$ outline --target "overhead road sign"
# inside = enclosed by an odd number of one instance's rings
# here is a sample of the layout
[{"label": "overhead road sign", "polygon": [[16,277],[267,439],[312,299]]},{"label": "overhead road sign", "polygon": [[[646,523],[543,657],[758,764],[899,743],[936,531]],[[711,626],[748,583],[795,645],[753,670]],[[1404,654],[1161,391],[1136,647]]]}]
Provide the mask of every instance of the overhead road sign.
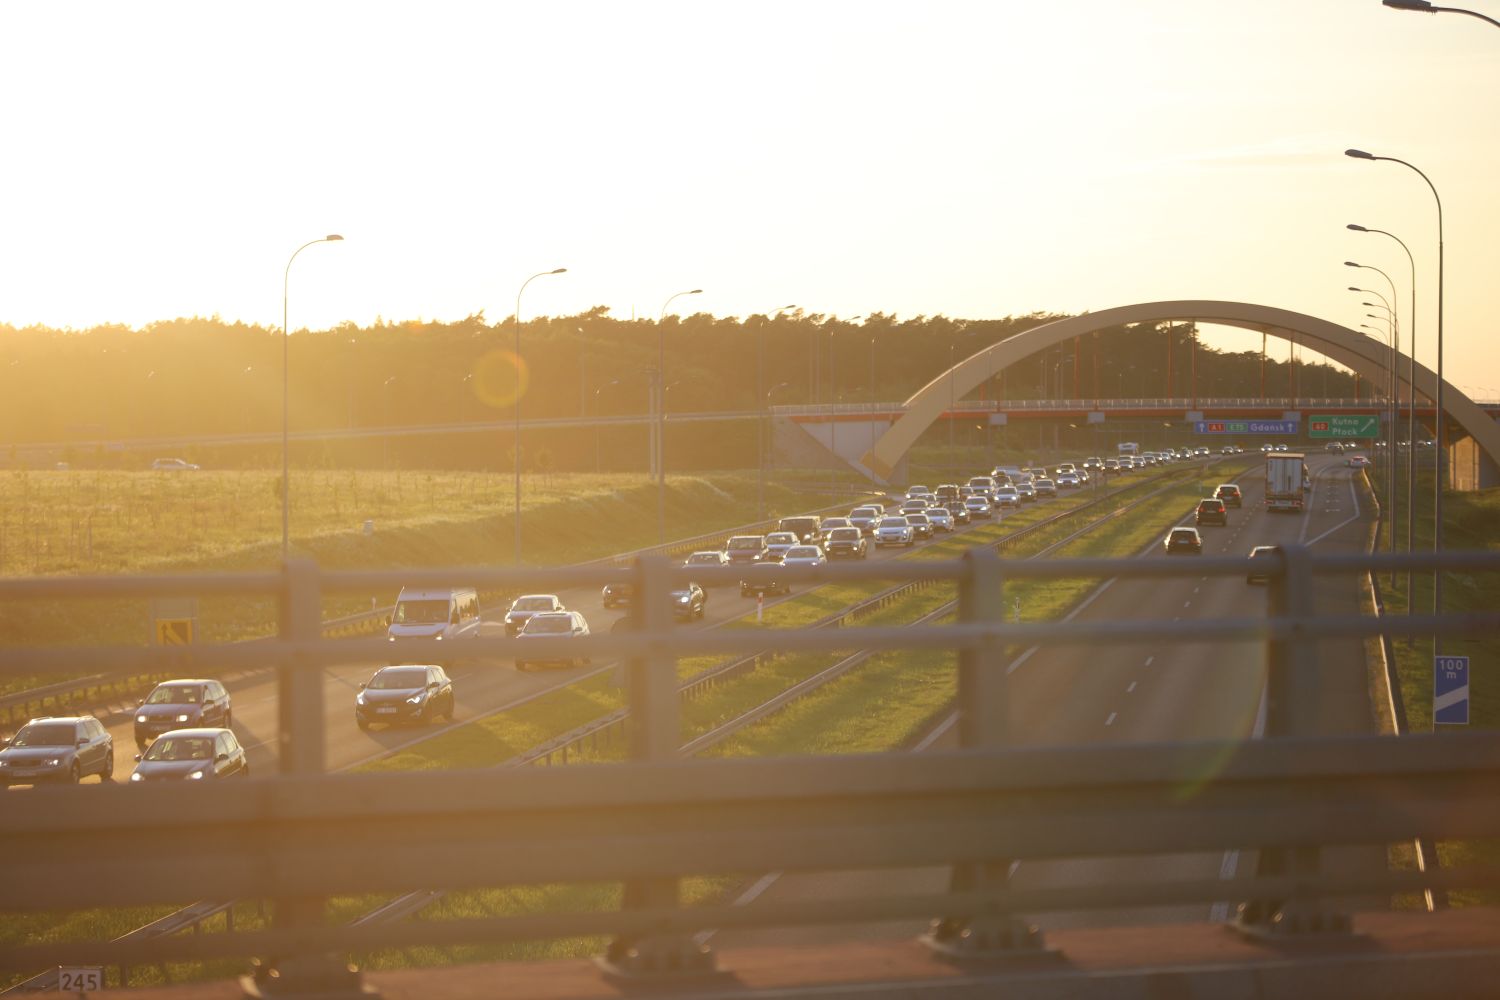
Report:
[{"label": "overhead road sign", "polygon": [[1224,434],[1235,435],[1262,434],[1295,435],[1299,429],[1299,422],[1294,420],[1204,420],[1194,422],[1194,433],[1211,435]]},{"label": "overhead road sign", "polygon": [[1433,719],[1435,724],[1469,725],[1470,690],[1469,685],[1469,656],[1435,656],[1434,661],[1434,672]]},{"label": "overhead road sign", "polygon": [[1378,414],[1349,414],[1345,415],[1312,415],[1308,417],[1309,438],[1375,438],[1379,436],[1380,428],[1380,419]]}]

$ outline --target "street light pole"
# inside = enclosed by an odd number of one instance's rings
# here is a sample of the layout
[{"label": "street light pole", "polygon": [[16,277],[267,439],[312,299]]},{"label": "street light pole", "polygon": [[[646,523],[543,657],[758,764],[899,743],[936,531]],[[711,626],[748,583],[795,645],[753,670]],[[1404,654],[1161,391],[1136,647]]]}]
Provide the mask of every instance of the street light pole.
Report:
[{"label": "street light pole", "polygon": [[[1385,230],[1367,228],[1357,224],[1348,224],[1345,228],[1357,232],[1376,233],[1388,236],[1399,244],[1408,258],[1410,274],[1409,316],[1407,369],[1408,373],[1407,453],[1406,498],[1407,511],[1406,530],[1406,549],[1408,553],[1414,551],[1415,494],[1416,472],[1415,437],[1415,403],[1416,305],[1417,291],[1414,258],[1408,246],[1400,238]],[[1411,599],[1413,575],[1409,568],[1406,575],[1406,592],[1408,596],[1407,615],[1414,614]]]},{"label": "street light pole", "polygon": [[[1442,205],[1437,190],[1425,173],[1413,165],[1399,158],[1379,156],[1357,149],[1347,149],[1345,155],[1360,159],[1396,162],[1414,171],[1425,181],[1434,196],[1437,212],[1438,234],[1438,286],[1437,359],[1434,416],[1434,552],[1440,554],[1442,550],[1442,511],[1444,435],[1445,412],[1443,406],[1444,384],[1444,251]],[[1435,569],[1433,604],[1434,614],[1440,614],[1443,606],[1443,571]],[[1441,632],[1434,633],[1434,656],[1440,655],[1441,647]]]},{"label": "street light pole", "polygon": [[288,323],[289,275],[291,264],[300,253],[308,247],[317,243],[343,241],[342,235],[330,234],[323,238],[310,241],[297,248],[289,259],[284,272],[283,325],[282,462],[282,549],[283,561],[287,559],[289,548],[289,368]]},{"label": "street light pole", "polygon": [[679,296],[702,294],[702,288],[673,293],[663,305],[658,322],[658,363],[656,376],[658,401],[656,454],[658,489],[658,544],[665,544],[665,461],[664,457],[665,417],[665,375],[664,320],[668,307]]},{"label": "street light pole", "polygon": [[1435,6],[1427,0],[1382,0],[1383,5],[1393,9],[1434,14],[1439,13],[1455,13],[1470,16],[1486,22],[1500,29],[1500,21],[1480,13],[1464,9]]},{"label": "street light pole", "polygon": [[789,304],[778,309],[773,317],[768,317],[759,325],[757,339],[757,358],[756,399],[758,411],[756,421],[757,466],[758,471],[757,490],[757,520],[765,520],[765,440],[768,418],[763,402],[765,397],[764,380],[765,350],[765,327],[784,312],[797,308],[795,304]]},{"label": "street light pole", "polygon": [[619,384],[620,379],[613,379],[597,387],[594,391],[594,415],[596,446],[596,474],[602,473],[601,427],[599,417],[599,397],[604,389]]},{"label": "street light pole", "polygon": [[[1377,291],[1350,286],[1350,290],[1366,292],[1380,299],[1388,316],[1387,320],[1390,329],[1389,346],[1389,361],[1387,365],[1388,386],[1387,483],[1389,513],[1388,526],[1390,532],[1389,551],[1394,552],[1394,536],[1397,520],[1397,510],[1395,464],[1397,459],[1396,430],[1399,412],[1396,400],[1399,394],[1399,298],[1394,282],[1388,274],[1380,268],[1345,260],[1345,266],[1373,270],[1386,280],[1391,292],[1390,301]],[[1390,576],[1391,587],[1395,586],[1394,571]],[[1363,303],[1373,308],[1375,303]]]},{"label": "street light pole", "polygon": [[518,290],[514,318],[515,323],[514,344],[516,375],[513,440],[514,464],[514,497],[513,518],[514,524],[513,565],[520,566],[522,553],[521,476],[522,457],[521,444],[521,406],[523,366],[521,352],[521,296],[527,286],[538,277],[566,273],[567,268],[563,267],[535,274],[524,281]]}]

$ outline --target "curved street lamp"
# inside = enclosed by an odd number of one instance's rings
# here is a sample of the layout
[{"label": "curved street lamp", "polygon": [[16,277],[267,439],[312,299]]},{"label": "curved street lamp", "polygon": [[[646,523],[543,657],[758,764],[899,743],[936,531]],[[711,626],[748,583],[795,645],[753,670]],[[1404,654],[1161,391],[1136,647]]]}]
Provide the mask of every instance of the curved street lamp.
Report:
[{"label": "curved street lamp", "polygon": [[658,322],[658,364],[656,373],[658,410],[657,417],[657,442],[655,453],[657,468],[658,496],[658,544],[665,544],[665,472],[664,449],[665,415],[665,376],[664,321],[665,315],[672,302],[678,297],[701,294],[703,289],[697,288],[675,293],[668,297],[661,310]]},{"label": "curved street lamp", "polygon": [[773,316],[768,316],[759,326],[757,332],[757,356],[756,407],[758,411],[756,418],[757,465],[758,470],[757,493],[757,520],[765,520],[765,502],[764,498],[766,473],[765,464],[765,437],[767,417],[764,411],[764,401],[767,395],[764,389],[765,327],[786,312],[796,309],[796,304],[789,304],[777,309]]},{"label": "curved street lamp", "polygon": [[[1406,525],[1406,547],[1408,554],[1414,550],[1415,492],[1415,408],[1416,300],[1416,282],[1414,258],[1408,246],[1398,236],[1385,230],[1369,228],[1356,224],[1349,224],[1345,227],[1354,232],[1374,233],[1387,236],[1399,244],[1408,258],[1411,282],[1409,299],[1408,358],[1407,466],[1406,487],[1407,520]],[[1408,569],[1406,577],[1406,592],[1408,596],[1407,615],[1414,614],[1410,598],[1413,578],[1412,571]],[[1399,400],[1397,412],[1399,417]]]},{"label": "curved street lamp", "polygon": [[[1434,195],[1437,213],[1438,245],[1438,292],[1436,380],[1434,404],[1434,552],[1440,554],[1443,548],[1442,537],[1442,507],[1445,410],[1443,404],[1444,362],[1444,250],[1442,204],[1436,188],[1424,172],[1412,164],[1399,158],[1375,155],[1365,151],[1351,148],[1345,151],[1346,156],[1363,160],[1396,162],[1419,174]],[[1443,606],[1443,571],[1434,570],[1433,614],[1440,614]],[[1441,648],[1441,632],[1434,634],[1434,656],[1439,655]]]},{"label": "curved street lamp", "polygon": [[283,412],[282,443],[282,549],[283,561],[287,559],[289,544],[289,377],[288,322],[289,274],[292,263],[300,253],[308,247],[317,243],[343,241],[343,236],[336,234],[331,234],[308,242],[297,248],[288,260],[284,273],[283,318],[283,388],[282,408]]},{"label": "curved street lamp", "polygon": [[1435,6],[1427,0],[1382,0],[1384,6],[1399,10],[1432,14],[1441,13],[1455,13],[1470,16],[1486,22],[1500,29],[1500,21],[1477,12],[1464,9]]},{"label": "curved street lamp", "polygon": [[527,286],[538,277],[567,273],[567,268],[561,267],[535,274],[524,281],[518,290],[514,317],[515,323],[514,348],[517,380],[514,413],[513,447],[514,451],[514,508],[513,513],[514,527],[513,564],[519,566],[522,552],[521,479],[522,454],[521,449],[521,311],[521,296]]}]

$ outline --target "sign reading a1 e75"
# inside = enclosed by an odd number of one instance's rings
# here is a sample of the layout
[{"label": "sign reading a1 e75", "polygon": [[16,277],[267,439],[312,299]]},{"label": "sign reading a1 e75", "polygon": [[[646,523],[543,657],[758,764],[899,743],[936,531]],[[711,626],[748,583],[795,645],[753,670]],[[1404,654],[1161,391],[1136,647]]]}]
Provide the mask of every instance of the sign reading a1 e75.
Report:
[{"label": "sign reading a1 e75", "polygon": [[1378,414],[1347,414],[1345,415],[1313,415],[1308,418],[1308,432],[1310,438],[1374,438],[1380,435],[1380,420]]},{"label": "sign reading a1 e75", "polygon": [[1297,434],[1299,423],[1293,420],[1204,420],[1194,422],[1194,431],[1198,434]]}]

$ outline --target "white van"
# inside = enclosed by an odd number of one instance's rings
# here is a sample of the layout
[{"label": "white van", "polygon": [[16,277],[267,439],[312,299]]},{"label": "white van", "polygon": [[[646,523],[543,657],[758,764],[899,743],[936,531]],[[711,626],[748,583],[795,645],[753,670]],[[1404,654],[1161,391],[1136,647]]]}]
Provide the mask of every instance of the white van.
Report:
[{"label": "white van", "polygon": [[480,607],[477,591],[471,588],[416,589],[402,588],[388,627],[388,640],[394,645],[393,654],[399,662],[449,662],[453,656],[446,648],[427,645],[434,642],[447,643],[458,639],[478,637],[480,630]]},{"label": "white van", "polygon": [[1127,456],[1135,457],[1140,454],[1139,450],[1139,446],[1137,442],[1120,442],[1117,447],[1117,456]]}]

